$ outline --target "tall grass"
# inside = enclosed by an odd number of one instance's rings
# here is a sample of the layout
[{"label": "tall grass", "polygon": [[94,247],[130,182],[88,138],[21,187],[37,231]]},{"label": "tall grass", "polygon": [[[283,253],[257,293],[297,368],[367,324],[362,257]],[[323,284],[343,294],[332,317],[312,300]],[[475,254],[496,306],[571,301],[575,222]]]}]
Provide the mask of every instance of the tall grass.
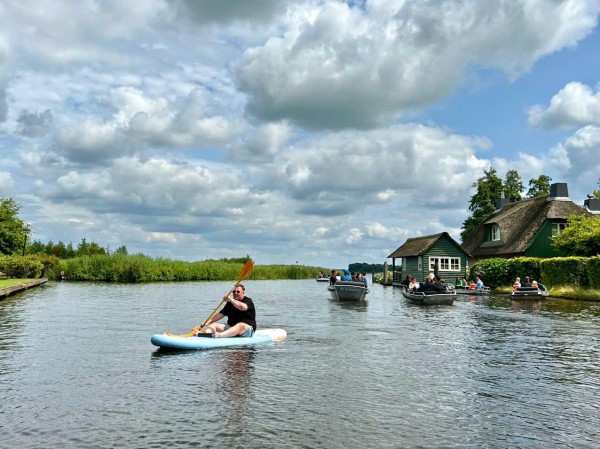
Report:
[{"label": "tall grass", "polygon": [[[189,262],[168,259],[154,258],[142,255],[132,255],[112,254],[110,255],[93,255],[61,260],[57,265],[48,270],[47,275],[49,279],[58,280],[63,279],[75,281],[141,282],[188,281],[226,281],[239,279],[244,263],[238,262],[209,260],[205,261]],[[257,265],[247,279],[261,280],[274,279],[306,279],[316,277],[319,271],[328,272],[328,268],[299,265]]]}]

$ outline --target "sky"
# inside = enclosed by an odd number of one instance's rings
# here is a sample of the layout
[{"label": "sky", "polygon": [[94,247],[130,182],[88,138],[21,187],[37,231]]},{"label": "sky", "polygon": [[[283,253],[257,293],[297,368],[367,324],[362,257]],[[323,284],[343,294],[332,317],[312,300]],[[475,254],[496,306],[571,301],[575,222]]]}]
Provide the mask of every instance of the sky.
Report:
[{"label": "sky", "polygon": [[189,261],[251,256],[256,264],[296,264],[343,268],[354,262],[381,263],[409,238],[447,232],[459,242],[474,183],[491,166],[503,180],[508,169],[517,170],[527,190],[529,180],[546,174],[555,182],[567,183],[570,198],[579,205],[600,186],[600,0],[410,0],[334,1],[236,0],[61,1],[4,0],[0,4],[0,198],[13,198],[21,207],[19,217],[31,224],[33,240],[79,244],[83,237],[113,251],[124,244],[129,253]]}]

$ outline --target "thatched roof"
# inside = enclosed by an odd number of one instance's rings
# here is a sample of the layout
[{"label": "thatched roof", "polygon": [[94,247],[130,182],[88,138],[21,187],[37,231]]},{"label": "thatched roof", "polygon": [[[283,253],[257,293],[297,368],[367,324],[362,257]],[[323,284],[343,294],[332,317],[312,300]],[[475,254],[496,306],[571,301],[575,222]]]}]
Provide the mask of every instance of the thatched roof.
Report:
[{"label": "thatched roof", "polygon": [[[549,194],[519,201],[508,204],[488,217],[486,221],[473,230],[462,246],[475,257],[511,257],[523,254],[533,242],[537,234],[548,219],[564,219],[571,214],[579,214],[592,215],[588,211],[566,198],[550,198]],[[500,229],[501,241],[485,242],[486,232],[486,225],[497,224]]]},{"label": "thatched roof", "polygon": [[441,238],[445,238],[455,245],[470,256],[464,248],[453,239],[450,236],[446,231],[442,233],[420,237],[410,238],[401,246],[388,256],[387,258],[413,257],[422,255],[434,244]]}]

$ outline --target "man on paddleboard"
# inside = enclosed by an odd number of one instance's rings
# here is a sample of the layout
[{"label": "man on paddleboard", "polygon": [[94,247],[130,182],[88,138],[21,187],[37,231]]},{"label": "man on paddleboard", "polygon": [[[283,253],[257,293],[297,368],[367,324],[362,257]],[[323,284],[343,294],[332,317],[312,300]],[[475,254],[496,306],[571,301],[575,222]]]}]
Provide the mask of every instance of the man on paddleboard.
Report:
[{"label": "man on paddleboard", "polygon": [[[211,318],[204,328],[198,326],[194,331],[196,336],[205,336],[210,333],[215,338],[244,336],[242,337],[251,337],[256,330],[256,315],[254,303],[251,298],[245,296],[245,286],[239,283],[233,290],[233,298],[230,298],[222,309]],[[218,321],[227,315],[227,324],[218,323]]]}]

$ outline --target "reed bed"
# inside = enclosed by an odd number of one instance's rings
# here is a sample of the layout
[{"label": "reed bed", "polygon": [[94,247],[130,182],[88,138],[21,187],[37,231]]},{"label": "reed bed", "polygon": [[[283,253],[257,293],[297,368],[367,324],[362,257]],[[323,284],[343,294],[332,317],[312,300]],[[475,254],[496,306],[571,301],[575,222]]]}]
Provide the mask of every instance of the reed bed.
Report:
[{"label": "reed bed", "polygon": [[[54,280],[87,281],[126,282],[162,282],[185,281],[226,281],[239,279],[244,263],[239,261],[213,260],[190,262],[159,258],[153,258],[143,255],[132,255],[112,254],[110,255],[94,255],[60,260],[58,264],[47,271],[47,277]],[[329,268],[298,265],[255,265],[254,269],[247,279],[253,280],[300,279],[315,278],[319,271],[328,272]]]}]

